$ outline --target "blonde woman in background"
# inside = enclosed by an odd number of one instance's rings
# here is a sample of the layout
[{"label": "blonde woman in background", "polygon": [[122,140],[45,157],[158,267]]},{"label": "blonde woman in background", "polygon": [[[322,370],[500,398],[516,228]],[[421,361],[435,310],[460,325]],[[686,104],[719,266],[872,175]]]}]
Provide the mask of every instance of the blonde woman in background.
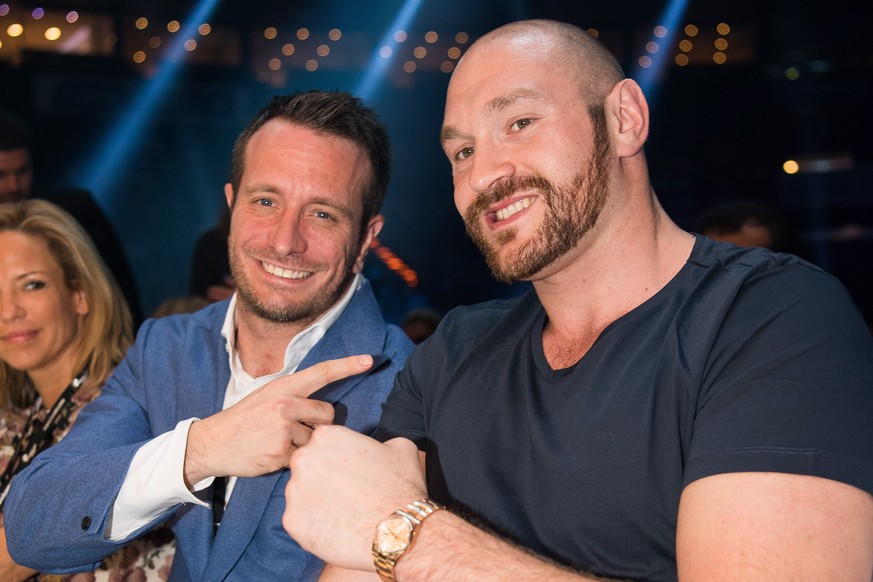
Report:
[{"label": "blonde woman in background", "polygon": [[[81,407],[97,397],[104,382],[124,356],[133,339],[131,315],[122,296],[87,235],[72,217],[48,201],[30,200],[25,202],[0,204],[0,382],[0,507],[2,511],[12,478],[41,451],[59,441],[67,433]],[[166,580],[174,551],[172,535],[168,530],[157,530],[153,537],[139,539],[106,559],[94,574],[77,575],[76,580],[100,580],[133,574],[139,580]],[[3,516],[0,512],[0,580],[8,582],[42,578],[38,573],[14,563],[8,554]],[[52,576],[51,580],[66,580],[66,576]]]}]

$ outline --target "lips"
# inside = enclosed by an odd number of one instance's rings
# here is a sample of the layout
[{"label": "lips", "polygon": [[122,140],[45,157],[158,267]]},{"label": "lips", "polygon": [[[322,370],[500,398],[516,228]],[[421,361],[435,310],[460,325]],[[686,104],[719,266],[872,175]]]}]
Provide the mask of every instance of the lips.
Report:
[{"label": "lips", "polygon": [[37,336],[38,332],[37,330],[19,330],[10,332],[1,336],[0,335],[0,340],[10,343],[23,343],[28,341]]}]

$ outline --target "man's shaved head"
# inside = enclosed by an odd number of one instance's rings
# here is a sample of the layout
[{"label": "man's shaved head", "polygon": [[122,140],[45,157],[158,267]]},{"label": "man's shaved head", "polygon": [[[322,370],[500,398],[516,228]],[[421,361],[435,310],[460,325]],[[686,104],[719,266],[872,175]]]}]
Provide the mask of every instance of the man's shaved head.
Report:
[{"label": "man's shaved head", "polygon": [[469,61],[475,61],[479,53],[490,54],[492,49],[497,48],[516,54],[527,54],[564,71],[565,75],[576,80],[586,103],[599,105],[617,83],[624,79],[625,75],[614,55],[589,33],[571,24],[549,20],[527,20],[507,24],[490,32],[477,40],[467,51],[457,67],[456,76],[461,73]]}]

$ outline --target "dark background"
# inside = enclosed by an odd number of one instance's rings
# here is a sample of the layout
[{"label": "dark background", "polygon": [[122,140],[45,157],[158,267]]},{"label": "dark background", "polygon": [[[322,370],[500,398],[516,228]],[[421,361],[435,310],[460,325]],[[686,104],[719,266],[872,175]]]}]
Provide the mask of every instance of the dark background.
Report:
[{"label": "dark background", "polygon": [[[170,19],[185,20],[198,4],[188,1],[92,1],[35,3],[6,2],[11,11],[0,19],[0,106],[23,115],[34,128],[37,182],[91,188],[118,230],[138,283],[143,311],[149,314],[163,299],[187,294],[191,252],[197,236],[219,218],[233,140],[251,116],[273,95],[303,89],[340,89],[356,92],[404,2],[220,1],[208,18],[214,32],[183,59],[153,56],[144,64],[135,64],[130,56]],[[647,150],[653,184],[664,207],[679,225],[689,229],[698,214],[716,203],[742,199],[760,200],[778,207],[792,234],[788,248],[840,277],[868,316],[873,305],[870,275],[873,234],[873,112],[873,53],[868,5],[843,0],[824,2],[726,0],[688,3],[671,44],[664,43],[659,54],[668,63],[650,89],[652,124]],[[371,253],[366,268],[389,319],[397,322],[410,307],[426,305],[444,311],[456,305],[520,292],[524,287],[495,284],[464,231],[452,203],[450,171],[437,141],[448,74],[438,69],[449,46],[464,48],[474,39],[503,22],[532,17],[556,18],[597,30],[631,76],[639,75],[637,64],[655,25],[664,23],[665,4],[646,1],[422,1],[404,29],[409,34],[365,98],[380,112],[394,143],[394,175],[384,210],[387,222],[379,239],[417,273],[418,286],[410,287]],[[85,55],[62,55],[7,37],[6,28],[14,17],[23,22],[36,6],[55,11],[73,9],[105,19],[108,48]],[[106,146],[107,140],[130,118],[131,104],[154,91],[153,106],[119,142]],[[294,40],[297,52],[272,73],[264,64],[304,25],[313,37],[309,45]],[[700,29],[688,66],[673,64],[685,23],[695,23]],[[784,173],[782,163],[787,160],[837,159],[828,172]],[[726,64],[713,64],[711,43],[718,23],[730,23]],[[306,53],[317,45],[321,36],[333,51],[313,73],[305,69]],[[431,51],[426,59],[415,60],[409,53],[420,44]],[[132,25],[139,16],[149,17],[151,27],[143,33]],[[331,28],[342,29],[342,40],[332,44],[325,37]],[[428,30],[438,33],[440,41],[429,46],[423,39]],[[278,39],[268,43],[262,31],[276,26]],[[414,74],[401,68],[408,59],[418,63]],[[466,44],[453,40],[461,30],[470,36]],[[172,41],[163,28],[164,48]],[[115,168],[95,174],[94,167]]]}]

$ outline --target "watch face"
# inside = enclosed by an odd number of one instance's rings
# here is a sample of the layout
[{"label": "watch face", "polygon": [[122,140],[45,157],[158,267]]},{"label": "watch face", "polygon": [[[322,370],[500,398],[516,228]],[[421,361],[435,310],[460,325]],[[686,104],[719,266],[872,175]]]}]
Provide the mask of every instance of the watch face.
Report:
[{"label": "watch face", "polygon": [[375,545],[381,553],[385,554],[402,553],[408,546],[411,542],[414,529],[412,523],[405,517],[398,515],[392,515],[385,519],[378,525],[375,538]]}]

